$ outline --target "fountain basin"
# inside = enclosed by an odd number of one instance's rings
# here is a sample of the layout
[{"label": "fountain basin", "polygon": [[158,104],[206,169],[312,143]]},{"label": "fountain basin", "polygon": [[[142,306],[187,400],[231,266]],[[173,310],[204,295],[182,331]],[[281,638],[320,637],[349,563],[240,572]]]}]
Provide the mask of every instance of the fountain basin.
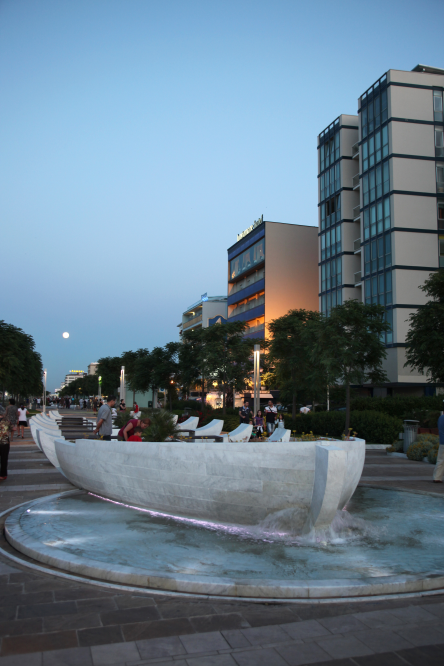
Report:
[{"label": "fountain basin", "polygon": [[173,515],[244,525],[253,525],[284,512],[297,532],[309,532],[312,528],[327,527],[353,494],[361,476],[365,455],[365,440],[260,443],[250,442],[128,442],[55,439],[55,448],[57,459],[64,474],[73,485],[101,496],[131,505],[160,511]]}]

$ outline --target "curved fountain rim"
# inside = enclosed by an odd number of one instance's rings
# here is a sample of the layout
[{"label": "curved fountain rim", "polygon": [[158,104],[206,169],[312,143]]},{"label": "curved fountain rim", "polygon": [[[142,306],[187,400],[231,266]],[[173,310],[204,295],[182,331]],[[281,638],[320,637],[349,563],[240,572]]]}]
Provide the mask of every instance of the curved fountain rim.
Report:
[{"label": "curved fountain rim", "polygon": [[[282,581],[275,579],[235,579],[200,576],[191,574],[183,575],[153,573],[122,565],[111,565],[106,568],[105,563],[60,552],[58,557],[54,555],[54,550],[45,546],[25,533],[19,523],[19,518],[9,515],[5,521],[5,538],[17,550],[27,556],[46,565],[59,568],[62,572],[54,572],[12,556],[0,548],[0,552],[14,560],[45,572],[77,579],[73,574],[83,576],[80,580],[120,587],[149,590],[153,593],[213,597],[221,599],[268,600],[287,602],[323,602],[355,600],[436,594],[444,590],[444,570],[419,574],[370,577],[363,579],[310,580]],[[0,517],[10,514],[27,505],[37,504],[59,497],[80,494],[87,491],[75,489],[27,501],[0,513]]]}]

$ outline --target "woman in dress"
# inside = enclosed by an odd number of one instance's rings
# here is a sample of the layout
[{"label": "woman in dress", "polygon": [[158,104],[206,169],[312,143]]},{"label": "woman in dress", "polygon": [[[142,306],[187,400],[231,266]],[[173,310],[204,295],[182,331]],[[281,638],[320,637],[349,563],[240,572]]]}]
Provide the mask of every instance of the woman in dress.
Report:
[{"label": "woman in dress", "polygon": [[17,408],[15,404],[15,399],[9,399],[9,404],[6,410],[5,415],[11,426],[10,439],[11,443],[13,441],[14,431],[17,430],[17,420],[18,412]]},{"label": "woman in dress", "polygon": [[20,436],[20,428],[21,430],[21,434],[23,440],[24,438],[24,429],[27,425],[27,415],[28,411],[25,407],[23,403],[22,403],[17,411],[18,411],[18,429],[17,438],[21,437]]}]

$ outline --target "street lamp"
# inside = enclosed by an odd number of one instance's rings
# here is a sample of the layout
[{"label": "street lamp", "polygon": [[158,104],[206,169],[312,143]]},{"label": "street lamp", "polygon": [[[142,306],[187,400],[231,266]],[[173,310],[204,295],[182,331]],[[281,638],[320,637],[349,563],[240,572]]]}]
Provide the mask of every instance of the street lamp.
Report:
[{"label": "street lamp", "polygon": [[47,374],[47,370],[45,369],[43,373],[44,384],[43,399],[43,413],[46,413],[46,394]]},{"label": "street lamp", "polygon": [[120,381],[120,399],[125,401],[126,396],[125,393],[125,366],[121,366]]},{"label": "street lamp", "polygon": [[253,378],[254,400],[254,407],[253,405],[254,412],[254,416],[256,415],[260,407],[260,345],[255,343],[254,348],[254,373]]},{"label": "street lamp", "polygon": [[102,378],[100,375],[98,378],[98,388],[99,386],[98,392],[98,396],[100,400],[101,397],[101,388]]}]

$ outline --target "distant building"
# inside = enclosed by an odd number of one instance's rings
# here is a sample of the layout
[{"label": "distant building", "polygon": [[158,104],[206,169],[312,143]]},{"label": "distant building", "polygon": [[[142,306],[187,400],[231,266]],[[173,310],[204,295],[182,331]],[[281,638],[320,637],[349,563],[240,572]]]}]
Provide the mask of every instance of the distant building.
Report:
[{"label": "distant building", "polygon": [[238,241],[228,249],[228,322],[245,321],[249,327],[245,337],[261,339],[268,336],[267,329],[268,322],[284,315],[291,309],[318,310],[318,227],[265,221],[262,217],[238,236]]},{"label": "distant building", "polygon": [[93,362],[88,365],[88,375],[94,375],[98,372],[97,371],[98,362]]},{"label": "distant building", "polygon": [[86,372],[82,370],[71,370],[65,377],[64,386],[68,385],[72,382],[80,378],[87,376]]},{"label": "distant building", "polygon": [[180,336],[185,331],[200,328],[205,328],[216,323],[224,323],[227,318],[227,296],[207,296],[207,294],[203,294],[201,299],[185,310],[182,316],[182,321],[178,326]]}]

